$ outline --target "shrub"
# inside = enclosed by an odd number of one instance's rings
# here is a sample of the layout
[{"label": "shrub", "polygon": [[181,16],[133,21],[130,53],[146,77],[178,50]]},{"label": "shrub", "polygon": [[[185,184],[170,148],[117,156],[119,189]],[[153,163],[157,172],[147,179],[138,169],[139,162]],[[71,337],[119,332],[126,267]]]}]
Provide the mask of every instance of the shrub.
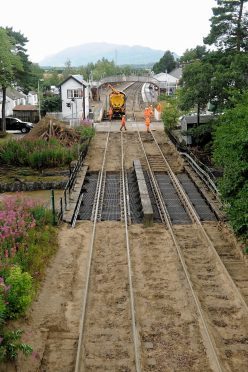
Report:
[{"label": "shrub", "polygon": [[21,266],[22,270],[30,273],[33,278],[34,282],[34,286],[37,287],[42,276],[48,264],[49,259],[54,253],[57,249],[57,229],[50,225],[44,226],[44,225],[29,231],[25,239],[20,245],[17,253],[15,257],[15,262]]},{"label": "shrub", "polygon": [[8,289],[9,288],[5,285],[3,277],[0,277],[0,329],[4,322],[6,315],[6,293]]},{"label": "shrub", "polygon": [[23,331],[19,330],[9,331],[1,331],[0,334],[0,362],[11,360],[13,360],[17,357],[18,351],[22,351],[26,356],[31,354],[33,350],[31,346],[21,342],[20,341]]},{"label": "shrub", "polygon": [[28,230],[35,227],[35,221],[29,209],[35,205],[34,201],[28,200],[24,200],[18,193],[16,197],[6,197],[0,205],[0,256],[4,262],[14,257],[19,245],[23,238],[27,233]]},{"label": "shrub", "polygon": [[30,210],[30,211],[32,215],[35,220],[36,226],[40,226],[50,224],[54,223],[53,222],[53,215],[51,210],[49,210],[42,205],[37,205]]},{"label": "shrub", "polygon": [[0,251],[2,258],[2,264],[0,270],[0,362],[15,359],[19,351],[22,351],[25,355],[29,355],[33,351],[30,346],[21,342],[21,330],[10,331],[5,330],[6,322],[10,319],[15,319],[24,314],[31,302],[33,298],[42,274],[43,274],[48,263],[49,258],[55,251],[57,247],[57,229],[51,225],[52,217],[52,213],[37,202],[30,199],[24,198],[22,193],[17,193],[15,197],[6,197],[0,204]]},{"label": "shrub", "polygon": [[93,127],[89,126],[88,127],[84,126],[80,126],[76,128],[76,130],[80,135],[81,136],[81,140],[84,140],[92,138],[95,134],[95,129]]},{"label": "shrub", "polygon": [[219,182],[219,186],[223,201],[228,205],[227,212],[235,232],[247,238],[248,236],[248,150],[248,92],[243,94],[237,105],[233,108],[227,110],[224,114],[219,117],[214,135],[214,159],[217,165],[222,166],[224,171],[223,177]]},{"label": "shrub", "polygon": [[30,274],[26,272],[22,272],[20,266],[14,266],[9,269],[9,273],[5,281],[8,286],[9,284],[9,290],[6,297],[8,305],[6,309],[7,313],[7,318],[16,318],[20,315],[23,315],[28,307],[31,303],[34,292],[32,282],[32,278]]}]

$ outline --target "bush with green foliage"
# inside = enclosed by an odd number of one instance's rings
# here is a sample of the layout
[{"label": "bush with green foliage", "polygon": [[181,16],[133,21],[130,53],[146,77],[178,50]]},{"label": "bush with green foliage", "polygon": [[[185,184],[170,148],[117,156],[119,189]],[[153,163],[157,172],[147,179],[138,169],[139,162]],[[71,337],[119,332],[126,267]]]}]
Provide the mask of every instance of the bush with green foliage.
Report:
[{"label": "bush with green foliage", "polygon": [[23,197],[23,193],[17,193],[15,197],[5,197],[0,204],[0,253],[1,257],[0,278],[0,361],[10,360],[16,358],[18,351],[22,351],[26,356],[32,352],[32,348],[28,345],[21,342],[21,337],[22,331],[18,330],[12,331],[7,330],[9,319],[15,319],[23,315],[31,303],[40,281],[51,256],[57,250],[57,230],[52,224],[52,216],[51,211],[46,210],[39,202],[35,202],[31,199]]},{"label": "bush with green foliage", "polygon": [[214,137],[214,159],[217,164],[223,167],[224,173],[223,177],[219,183],[220,191],[227,206],[227,212],[235,232],[248,237],[248,93],[247,91],[233,109],[229,109],[219,118]]},{"label": "bush with green foliage", "polygon": [[164,125],[165,129],[167,129],[167,130],[175,128],[178,123],[178,120],[181,114],[181,112],[178,107],[177,100],[177,96],[164,96],[165,103],[164,108],[162,112],[162,118]]},{"label": "bush with green foliage", "polygon": [[78,132],[80,134],[81,138],[81,142],[84,141],[85,141],[92,138],[95,134],[95,129],[91,126],[80,126],[76,128],[76,132]]},{"label": "bush with green foliage", "polygon": [[6,298],[8,304],[7,308],[6,317],[7,319],[11,319],[16,318],[24,314],[29,305],[31,304],[34,292],[33,288],[32,279],[31,275],[27,272],[23,272],[19,266],[10,267],[8,275],[5,282],[9,288]]},{"label": "bush with green foliage", "polygon": [[6,331],[1,331],[0,329],[0,362],[17,359],[16,358],[18,354],[18,351],[20,351],[25,355],[27,356],[31,354],[33,350],[31,346],[25,343],[21,342],[21,337],[23,332],[22,330]]},{"label": "bush with green foliage", "polygon": [[198,146],[205,149],[206,145],[207,145],[208,148],[211,147],[212,141],[212,136],[214,125],[213,121],[211,121],[205,124],[201,124],[198,126],[190,129],[186,131],[185,135],[191,135],[193,139],[193,143]]}]

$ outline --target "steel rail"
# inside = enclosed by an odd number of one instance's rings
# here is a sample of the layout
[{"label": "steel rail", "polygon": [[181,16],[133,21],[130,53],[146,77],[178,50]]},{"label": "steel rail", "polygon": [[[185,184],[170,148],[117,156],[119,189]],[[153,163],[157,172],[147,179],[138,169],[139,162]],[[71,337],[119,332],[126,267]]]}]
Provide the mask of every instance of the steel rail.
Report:
[{"label": "steel rail", "polygon": [[183,202],[185,206],[190,212],[190,216],[195,223],[200,227],[202,234],[209,246],[214,255],[224,272],[227,278],[231,284],[234,291],[237,295],[241,303],[245,308],[248,314],[248,306],[245,300],[228,271],[216,250],[213,243],[210,239],[206,231],[203,226],[197,213],[191,203],[188,196],[184,190],[178,179],[172,170],[161,149],[156,139],[152,133],[154,141],[156,144],[159,151],[163,158],[168,169],[169,173],[174,185],[175,185],[177,190],[179,191],[183,198]]},{"label": "steel rail", "polygon": [[[128,110],[127,103],[126,106],[126,111],[128,111],[133,112],[132,113],[134,120],[135,121],[136,121],[135,116],[135,112],[136,96],[138,99],[139,95],[140,89],[143,84],[137,84],[137,82],[135,87],[127,87],[125,91],[130,90],[131,90],[132,95],[131,93],[128,97],[129,101],[131,96],[133,98],[131,102],[130,109]],[[140,102],[139,105],[140,107]]]},{"label": "steel rail", "polygon": [[86,282],[83,300],[82,310],[79,328],[79,334],[77,352],[76,359],[76,363],[75,367],[74,372],[80,372],[81,361],[82,345],[83,335],[85,323],[86,309],[88,300],[89,286],[90,276],[92,265],[92,258],[93,254],[95,237],[97,218],[99,204],[101,189],[102,180],[103,176],[104,169],[106,157],[110,133],[110,125],[107,135],[105,149],[102,164],[100,176],[97,193],[97,199],[95,211],[91,239],[89,245],[89,252],[87,270],[86,278]]},{"label": "steel rail", "polygon": [[[110,134],[110,128],[109,126],[101,169],[97,185],[97,192],[96,202],[93,219],[93,225],[90,243],[89,244],[89,250],[87,268],[85,289],[84,293],[82,309],[79,328],[79,334],[75,367],[74,372],[80,372],[83,370],[82,363],[82,347],[86,316],[91,272],[96,230],[96,225],[99,218],[99,210],[101,198],[101,192],[103,181],[105,171],[104,171],[106,160],[106,156]],[[128,232],[127,196],[124,166],[123,138],[121,132],[122,161],[122,187],[123,193],[124,215],[125,227],[126,243],[126,247],[128,267],[129,292],[130,294],[130,305],[132,329],[134,349],[135,364],[136,372],[141,372],[140,359],[140,353],[139,346],[140,342],[136,324],[135,305],[132,278],[132,273],[130,253],[130,248]]]},{"label": "steel rail", "polygon": [[[181,249],[174,234],[171,221],[168,217],[168,213],[163,202],[162,204],[162,210],[164,210],[164,217],[166,221],[167,226],[173,241],[178,255],[181,263],[190,289],[200,318],[205,336],[208,342],[210,357],[214,364],[216,371],[221,372],[225,372],[222,368],[217,354],[217,350],[215,342],[205,319],[201,304],[195,291],[192,284],[185,260],[181,251]],[[137,126],[138,135],[147,163],[150,172],[151,172],[152,177],[153,181],[155,178],[150,166],[140,134],[138,127]],[[154,137],[152,133],[153,139]]]},{"label": "steel rail", "polygon": [[128,266],[129,291],[130,293],[130,306],[131,314],[132,328],[134,347],[135,362],[136,372],[141,372],[141,368],[140,361],[141,360],[139,346],[140,342],[139,339],[139,335],[137,329],[137,325],[135,309],[134,293],[133,289],[132,272],[130,252],[129,236],[128,231],[128,223],[127,208],[126,187],[125,182],[124,159],[124,153],[123,138],[123,134],[121,131],[121,144],[122,162],[121,166],[122,172],[122,185],[123,191],[124,213],[125,232],[126,238],[126,246]]}]

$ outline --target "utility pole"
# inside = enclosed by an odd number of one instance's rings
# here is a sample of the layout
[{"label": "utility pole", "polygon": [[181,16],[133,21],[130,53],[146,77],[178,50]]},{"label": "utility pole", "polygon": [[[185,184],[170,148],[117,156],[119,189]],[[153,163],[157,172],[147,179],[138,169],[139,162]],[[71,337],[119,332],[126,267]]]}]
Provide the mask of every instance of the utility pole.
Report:
[{"label": "utility pole", "polygon": [[41,102],[40,95],[40,85],[39,83],[45,80],[43,79],[38,79],[38,107],[39,121],[41,120],[41,109],[40,100]]}]

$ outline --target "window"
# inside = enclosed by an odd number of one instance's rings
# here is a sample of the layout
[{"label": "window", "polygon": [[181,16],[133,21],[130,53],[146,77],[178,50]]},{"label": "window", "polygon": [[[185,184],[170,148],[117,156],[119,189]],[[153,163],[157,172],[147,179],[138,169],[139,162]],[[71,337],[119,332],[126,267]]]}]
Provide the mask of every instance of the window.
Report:
[{"label": "window", "polygon": [[70,99],[75,98],[79,98],[83,97],[83,89],[81,88],[77,89],[68,89],[67,92],[67,98]]}]

